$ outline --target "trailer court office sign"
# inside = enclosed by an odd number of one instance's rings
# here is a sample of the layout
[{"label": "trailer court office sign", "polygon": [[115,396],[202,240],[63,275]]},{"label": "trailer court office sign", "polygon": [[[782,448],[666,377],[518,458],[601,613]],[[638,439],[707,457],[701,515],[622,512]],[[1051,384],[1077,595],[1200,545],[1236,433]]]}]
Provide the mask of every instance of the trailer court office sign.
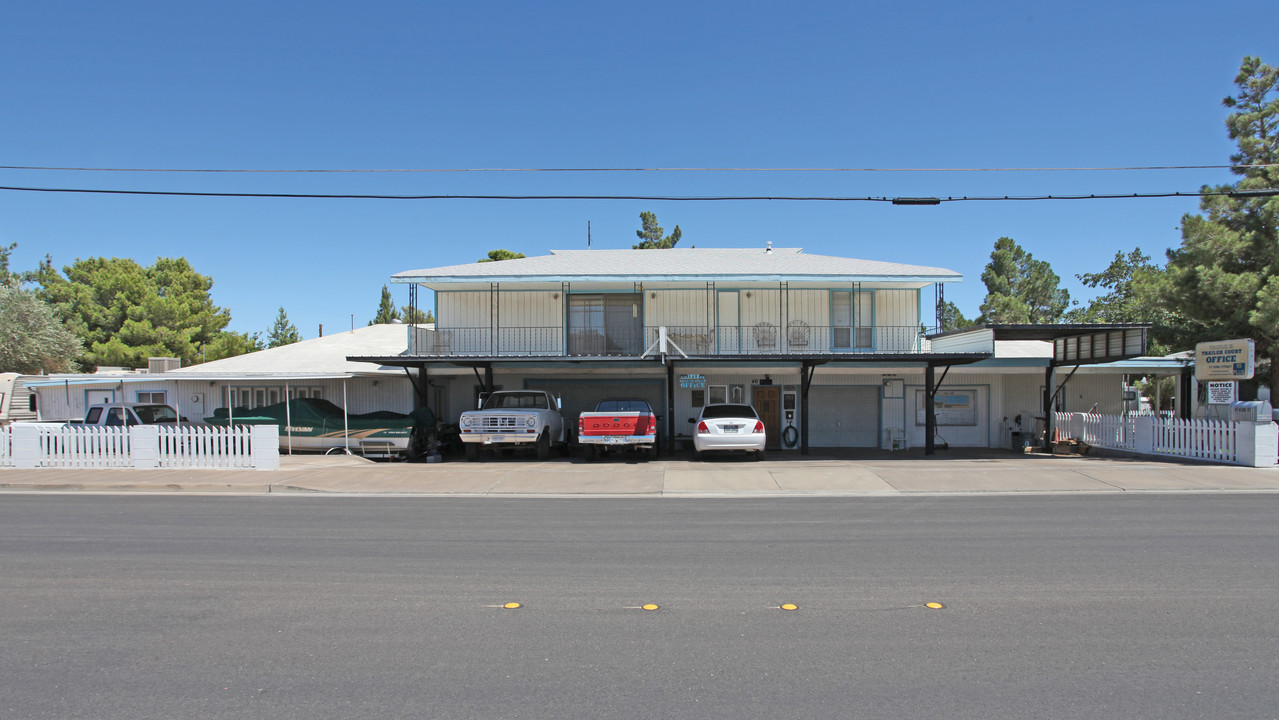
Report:
[{"label": "trailer court office sign", "polygon": [[1197,343],[1195,350],[1195,375],[1197,380],[1218,381],[1251,379],[1255,372],[1255,343],[1250,339]]}]

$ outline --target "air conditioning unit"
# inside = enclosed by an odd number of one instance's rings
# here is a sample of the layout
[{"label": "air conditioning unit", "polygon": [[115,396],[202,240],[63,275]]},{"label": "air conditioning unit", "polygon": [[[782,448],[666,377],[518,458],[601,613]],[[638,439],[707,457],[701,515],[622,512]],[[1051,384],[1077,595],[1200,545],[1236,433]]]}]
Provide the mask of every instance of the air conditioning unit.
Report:
[{"label": "air conditioning unit", "polygon": [[175,358],[153,357],[148,359],[148,373],[153,374],[162,373],[181,368],[181,358]]}]

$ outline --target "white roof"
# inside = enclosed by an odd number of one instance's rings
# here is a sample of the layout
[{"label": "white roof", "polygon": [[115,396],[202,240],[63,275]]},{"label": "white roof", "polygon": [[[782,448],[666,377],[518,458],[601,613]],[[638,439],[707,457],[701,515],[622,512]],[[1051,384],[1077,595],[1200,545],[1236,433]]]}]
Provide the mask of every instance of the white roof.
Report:
[{"label": "white roof", "polygon": [[347,356],[392,356],[407,352],[410,325],[400,324],[381,324],[369,326],[251,353],[169,371],[163,375],[170,379],[218,379],[247,378],[257,376],[306,378],[345,377],[356,375],[404,374],[401,368],[378,368],[368,362],[348,362]]},{"label": "white roof", "polygon": [[553,250],[550,255],[404,271],[392,276],[392,282],[420,284],[516,281],[576,281],[580,282],[725,280],[746,281],[807,281],[908,282],[925,283],[962,281],[962,275],[954,271],[936,267],[807,254],[800,248],[673,248],[643,250],[621,249],[585,250]]}]

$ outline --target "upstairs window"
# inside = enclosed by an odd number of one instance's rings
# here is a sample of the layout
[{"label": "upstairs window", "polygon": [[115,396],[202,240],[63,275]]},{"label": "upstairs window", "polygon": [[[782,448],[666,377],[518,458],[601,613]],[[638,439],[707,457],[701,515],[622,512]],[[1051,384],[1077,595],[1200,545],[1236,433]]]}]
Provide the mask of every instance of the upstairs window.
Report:
[{"label": "upstairs window", "polygon": [[868,292],[832,291],[831,296],[832,349],[871,349],[873,345],[873,307],[872,294]]}]

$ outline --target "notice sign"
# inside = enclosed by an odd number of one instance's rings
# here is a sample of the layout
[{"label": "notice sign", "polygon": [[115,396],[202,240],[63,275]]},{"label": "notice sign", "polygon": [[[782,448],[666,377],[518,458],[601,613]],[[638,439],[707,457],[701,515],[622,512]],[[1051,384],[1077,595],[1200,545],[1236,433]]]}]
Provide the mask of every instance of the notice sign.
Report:
[{"label": "notice sign", "polygon": [[701,389],[705,388],[706,382],[704,375],[698,374],[681,375],[679,379],[681,388],[692,389]]},{"label": "notice sign", "polygon": [[1237,395],[1237,383],[1234,381],[1211,381],[1207,383],[1208,399],[1208,404],[1213,405],[1228,405],[1236,401]]},{"label": "notice sign", "polygon": [[1197,343],[1195,353],[1195,375],[1198,380],[1240,380],[1253,378],[1255,370],[1255,343],[1250,339]]}]

